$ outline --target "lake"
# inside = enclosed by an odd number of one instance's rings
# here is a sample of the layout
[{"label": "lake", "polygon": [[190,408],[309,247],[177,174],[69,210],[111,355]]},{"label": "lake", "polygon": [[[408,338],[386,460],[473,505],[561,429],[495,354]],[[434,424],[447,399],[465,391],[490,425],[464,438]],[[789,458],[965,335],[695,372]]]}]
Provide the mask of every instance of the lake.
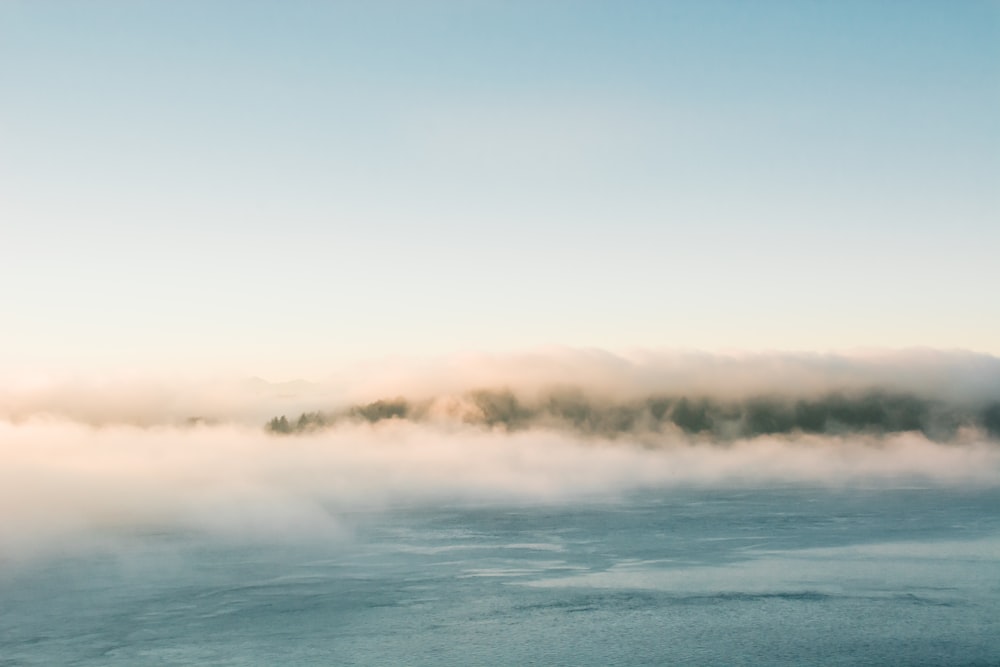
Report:
[{"label": "lake", "polygon": [[0,665],[669,665],[1000,665],[1000,489],[936,485],[828,486],[677,486],[546,502],[439,500],[338,511],[338,534],[233,536],[151,527],[111,531],[79,548],[66,549],[0,568]]}]

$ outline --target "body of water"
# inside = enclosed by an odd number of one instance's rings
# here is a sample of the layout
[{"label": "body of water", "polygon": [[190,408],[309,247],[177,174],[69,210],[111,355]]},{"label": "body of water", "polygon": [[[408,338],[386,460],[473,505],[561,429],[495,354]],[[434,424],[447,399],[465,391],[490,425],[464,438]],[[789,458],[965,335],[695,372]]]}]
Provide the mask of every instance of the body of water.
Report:
[{"label": "body of water", "polygon": [[762,488],[675,488],[551,503],[427,503],[342,513],[339,535],[227,539],[200,533],[153,530],[107,535],[103,542],[5,567],[0,573],[0,666],[205,665],[1000,665],[1000,491],[995,489],[915,488],[814,488],[800,485]]}]

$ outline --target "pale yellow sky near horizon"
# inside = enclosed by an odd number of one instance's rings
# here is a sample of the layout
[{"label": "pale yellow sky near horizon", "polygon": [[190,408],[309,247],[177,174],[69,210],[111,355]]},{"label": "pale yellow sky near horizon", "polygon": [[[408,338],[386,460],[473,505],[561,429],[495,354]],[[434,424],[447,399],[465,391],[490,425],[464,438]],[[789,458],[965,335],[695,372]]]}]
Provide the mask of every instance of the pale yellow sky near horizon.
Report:
[{"label": "pale yellow sky near horizon", "polygon": [[316,377],[364,360],[516,352],[550,346],[605,349],[804,350],[930,347],[1000,354],[1000,6],[995,3],[632,3],[520,3],[365,3],[80,3],[57,1],[0,3],[0,373],[217,373],[274,378]]}]

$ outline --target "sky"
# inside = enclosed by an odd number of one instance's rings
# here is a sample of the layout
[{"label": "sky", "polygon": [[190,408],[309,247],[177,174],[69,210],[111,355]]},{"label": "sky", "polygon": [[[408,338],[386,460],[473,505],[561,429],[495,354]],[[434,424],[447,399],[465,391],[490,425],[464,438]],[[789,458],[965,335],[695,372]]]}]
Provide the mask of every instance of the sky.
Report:
[{"label": "sky", "polygon": [[602,349],[789,350],[932,347],[1000,355],[1000,2],[595,2],[471,0],[464,2],[63,1],[0,0],[0,368],[9,372],[210,370],[280,379],[316,376],[331,367],[364,359],[564,346]]}]

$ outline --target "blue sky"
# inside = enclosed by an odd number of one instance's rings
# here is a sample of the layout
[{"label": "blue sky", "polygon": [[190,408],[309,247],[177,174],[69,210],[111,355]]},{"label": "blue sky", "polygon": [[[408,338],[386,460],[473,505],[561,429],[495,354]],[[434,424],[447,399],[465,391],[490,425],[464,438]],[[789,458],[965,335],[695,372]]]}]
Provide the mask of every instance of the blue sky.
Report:
[{"label": "blue sky", "polygon": [[0,2],[0,291],[5,310],[0,365],[12,368],[219,368],[289,377],[357,358],[526,348],[541,345],[828,350],[867,346],[959,347],[1000,354],[1000,262],[1000,4],[993,2],[241,2],[4,1]]}]

